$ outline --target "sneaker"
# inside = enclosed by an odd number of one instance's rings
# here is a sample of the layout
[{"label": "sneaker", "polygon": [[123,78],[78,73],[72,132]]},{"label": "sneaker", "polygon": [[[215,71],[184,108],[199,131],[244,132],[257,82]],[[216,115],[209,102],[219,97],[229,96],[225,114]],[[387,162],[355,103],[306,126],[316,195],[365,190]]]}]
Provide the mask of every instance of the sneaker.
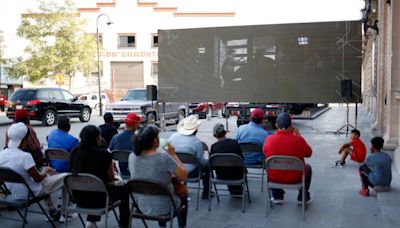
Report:
[{"label": "sneaker", "polygon": [[[306,202],[306,205],[308,205],[312,203],[312,198],[310,197],[309,196]],[[299,200],[297,200],[298,205],[302,205],[302,200],[297,199]]]},{"label": "sneaker", "polygon": [[273,197],[271,197],[271,201],[275,204],[280,204],[281,206],[284,202],[283,198],[281,199],[276,199]]},{"label": "sneaker", "polygon": [[[78,218],[78,214],[76,213],[69,213],[67,217],[68,222],[73,220],[77,218]],[[66,220],[64,215],[62,214],[59,219],[60,224],[61,223],[64,223]]]},{"label": "sneaker", "polygon": [[363,196],[368,197],[369,195],[369,191],[370,190],[366,189],[363,188],[359,190],[359,194]]},{"label": "sneaker", "polygon": [[61,213],[59,210],[53,209],[54,210],[50,210],[48,216],[49,214],[49,216],[52,221],[56,221],[60,219]]},{"label": "sneaker", "polygon": [[335,162],[330,166],[334,167],[338,167],[343,168],[345,167],[345,161],[342,165],[339,160]]},{"label": "sneaker", "polygon": [[97,228],[97,226],[95,222],[89,222],[87,221],[85,225],[85,228]]},{"label": "sneaker", "polygon": [[214,197],[215,195],[215,194],[212,190],[210,195],[208,192],[203,192],[202,195],[202,199],[207,199],[210,197],[208,196]]}]

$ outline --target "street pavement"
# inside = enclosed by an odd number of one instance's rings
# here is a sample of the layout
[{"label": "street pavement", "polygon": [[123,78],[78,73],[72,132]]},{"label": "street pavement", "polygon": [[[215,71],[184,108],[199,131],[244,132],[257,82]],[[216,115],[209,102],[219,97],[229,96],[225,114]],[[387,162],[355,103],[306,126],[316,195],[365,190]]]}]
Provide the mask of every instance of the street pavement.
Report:
[{"label": "street pavement", "polygon": [[[207,227],[211,228],[218,227],[230,228],[243,227],[259,228],[266,227],[280,227],[287,228],[298,227],[323,228],[327,227],[338,228],[348,228],[352,227],[369,228],[381,227],[390,228],[400,227],[400,178],[394,167],[393,172],[392,191],[387,193],[372,193],[370,197],[363,197],[358,194],[361,185],[358,175],[358,164],[348,160],[346,168],[332,168],[331,164],[338,159],[338,150],[342,144],[349,140],[345,134],[333,134],[346,122],[345,115],[346,108],[342,106],[333,106],[330,110],[313,120],[294,120],[294,126],[299,129],[301,133],[313,150],[313,156],[305,161],[312,166],[313,173],[310,191],[313,201],[307,209],[305,222],[301,217],[301,208],[296,203],[297,192],[287,190],[285,196],[285,204],[275,206],[267,218],[265,215],[266,210],[265,193],[260,191],[261,183],[260,177],[249,178],[249,184],[252,204],[247,205],[245,214],[241,210],[241,199],[229,197],[220,197],[220,204],[213,198],[212,211],[208,212],[208,201],[200,199],[199,211],[195,210],[196,190],[190,190],[188,221],[187,227]],[[359,106],[359,110],[357,127],[361,132],[361,138],[369,149],[372,136],[372,123],[366,110]],[[212,127],[218,122],[226,124],[226,120],[214,117],[210,120],[204,120],[198,132],[198,137],[205,141],[209,146],[216,141],[212,135]],[[47,224],[41,215],[29,214],[27,227],[43,227]],[[33,122],[34,127],[41,142],[45,142],[45,138],[54,127],[45,127]],[[81,128],[89,123],[81,123],[77,120],[73,120],[71,134],[77,137]],[[228,136],[233,137],[237,129],[234,118],[228,120],[229,131]],[[1,227],[20,227],[21,223],[1,219]],[[160,133],[160,137],[168,138],[174,132],[176,125],[168,126],[166,131]],[[2,139],[8,126],[0,126],[0,147],[4,147],[4,143]],[[93,115],[90,124],[98,125],[102,123],[102,118]],[[114,217],[110,212],[109,227],[118,227]],[[352,125],[357,125],[354,121],[354,107],[350,107],[350,121]],[[0,211],[2,215],[17,217],[16,213]],[[77,219],[69,223],[71,227],[81,226]],[[134,220],[133,227],[144,227],[140,221]],[[149,227],[158,227],[156,222],[148,222]],[[62,223],[56,223],[57,227],[63,227]],[[177,227],[176,219],[173,227]],[[0,125],[3,120],[0,115]],[[99,223],[103,227],[104,223]]]}]

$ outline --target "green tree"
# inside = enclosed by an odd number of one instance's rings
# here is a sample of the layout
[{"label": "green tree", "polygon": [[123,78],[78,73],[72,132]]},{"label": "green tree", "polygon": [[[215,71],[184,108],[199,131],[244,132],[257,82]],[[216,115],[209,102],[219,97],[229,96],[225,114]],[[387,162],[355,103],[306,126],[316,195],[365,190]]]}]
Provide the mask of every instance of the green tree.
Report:
[{"label": "green tree", "polygon": [[37,12],[31,13],[23,18],[17,32],[18,36],[27,40],[28,44],[24,51],[24,56],[9,60],[6,69],[9,75],[13,77],[20,77],[24,76],[30,81],[34,82],[41,79],[54,77],[57,74],[62,74],[70,77],[74,76],[76,72],[82,72],[86,74],[95,69],[96,63],[96,40],[94,36],[85,32],[82,27],[85,26],[86,21],[79,17],[74,4],[71,0],[58,1],[38,0],[40,4]]}]

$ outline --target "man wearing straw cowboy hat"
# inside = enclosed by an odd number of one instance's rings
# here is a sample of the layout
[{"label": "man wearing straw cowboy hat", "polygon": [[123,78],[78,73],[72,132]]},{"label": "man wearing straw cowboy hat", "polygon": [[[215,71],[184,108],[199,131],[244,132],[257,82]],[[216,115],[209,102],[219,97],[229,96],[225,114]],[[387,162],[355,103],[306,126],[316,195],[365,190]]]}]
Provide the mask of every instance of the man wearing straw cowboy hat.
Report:
[{"label": "man wearing straw cowboy hat", "polygon": [[[178,132],[173,134],[168,140],[170,144],[174,147],[177,152],[184,152],[192,154],[200,161],[201,165],[203,188],[202,199],[208,199],[209,195],[209,176],[208,159],[204,158],[204,151],[202,143],[196,135],[198,129],[201,124],[201,122],[196,115],[190,115],[178,123],[177,130]],[[188,170],[189,174],[189,177],[193,177],[197,176],[199,171],[201,171],[196,168],[192,170]]]}]

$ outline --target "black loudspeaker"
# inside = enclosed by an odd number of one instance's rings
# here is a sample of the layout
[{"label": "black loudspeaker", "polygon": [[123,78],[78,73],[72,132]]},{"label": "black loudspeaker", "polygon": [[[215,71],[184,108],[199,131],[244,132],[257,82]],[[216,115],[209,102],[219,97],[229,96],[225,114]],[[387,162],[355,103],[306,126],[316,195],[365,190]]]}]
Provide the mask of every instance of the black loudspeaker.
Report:
[{"label": "black loudspeaker", "polygon": [[352,96],[352,80],[341,80],[341,96],[344,98],[351,98]]},{"label": "black loudspeaker", "polygon": [[147,100],[156,101],[158,99],[157,96],[157,86],[153,85],[147,85],[146,89],[147,91]]}]

